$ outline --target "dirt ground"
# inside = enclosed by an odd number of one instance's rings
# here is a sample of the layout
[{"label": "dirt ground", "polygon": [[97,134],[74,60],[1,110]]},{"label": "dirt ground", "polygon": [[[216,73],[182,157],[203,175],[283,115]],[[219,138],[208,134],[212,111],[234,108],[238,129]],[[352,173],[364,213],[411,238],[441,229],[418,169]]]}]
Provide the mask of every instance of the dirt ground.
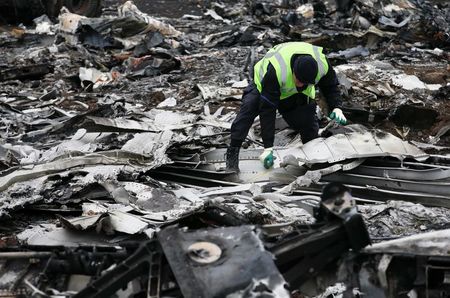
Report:
[{"label": "dirt ground", "polygon": [[[151,15],[170,18],[178,18],[186,14],[197,15],[201,15],[202,11],[202,7],[206,1],[196,0],[198,1],[192,0],[181,1],[177,0],[157,0],[155,1],[141,0],[134,1],[134,2],[138,8],[142,11]],[[126,2],[125,0],[105,0],[104,7],[109,6],[115,4],[119,4]]]}]

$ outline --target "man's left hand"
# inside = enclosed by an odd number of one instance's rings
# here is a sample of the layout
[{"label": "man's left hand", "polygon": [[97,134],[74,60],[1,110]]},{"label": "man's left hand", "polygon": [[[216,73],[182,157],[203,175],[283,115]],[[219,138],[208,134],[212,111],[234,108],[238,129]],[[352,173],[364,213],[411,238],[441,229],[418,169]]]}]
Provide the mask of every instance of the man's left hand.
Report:
[{"label": "man's left hand", "polygon": [[342,125],[345,125],[347,122],[347,120],[343,113],[343,111],[339,108],[334,108],[329,117],[332,119],[335,119],[336,122]]}]

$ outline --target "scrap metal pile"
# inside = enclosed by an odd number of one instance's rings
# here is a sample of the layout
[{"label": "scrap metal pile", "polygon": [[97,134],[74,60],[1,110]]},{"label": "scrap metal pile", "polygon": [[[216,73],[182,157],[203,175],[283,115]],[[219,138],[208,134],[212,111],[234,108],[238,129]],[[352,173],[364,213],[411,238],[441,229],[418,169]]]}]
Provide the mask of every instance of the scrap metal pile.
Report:
[{"label": "scrap metal pile", "polygon": [[[444,1],[401,0],[341,1],[155,1],[151,8],[138,2],[105,0],[101,17],[85,17],[63,7],[58,15],[42,16],[27,24],[0,26],[0,296],[8,297],[448,297],[450,293],[450,112],[449,91],[450,5]],[[327,107],[320,98],[321,137],[304,144],[282,119],[277,117],[273,169],[265,170],[258,157],[263,150],[257,118],[240,153],[240,173],[226,171],[224,157],[230,126],[237,113],[243,91],[252,77],[252,67],[270,47],[285,41],[305,41],[323,47],[338,76],[350,125],[338,127],[327,126]]]}]

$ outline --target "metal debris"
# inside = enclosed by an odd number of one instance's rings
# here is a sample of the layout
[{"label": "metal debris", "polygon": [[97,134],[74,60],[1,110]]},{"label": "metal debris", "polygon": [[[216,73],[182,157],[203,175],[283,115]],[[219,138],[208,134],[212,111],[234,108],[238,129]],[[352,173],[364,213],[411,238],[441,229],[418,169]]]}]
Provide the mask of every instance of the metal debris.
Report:
[{"label": "metal debris", "polygon": [[[192,3],[188,1],[121,2],[114,0],[94,1],[14,1],[0,3],[1,19],[13,23],[0,26],[0,139],[0,296],[93,297],[144,295],[148,297],[283,297],[372,296],[448,297],[448,238],[450,198],[449,75],[449,3],[431,1],[240,1]],[[259,120],[254,123],[240,153],[240,173],[226,171],[224,157],[230,126],[239,108],[241,95],[253,76],[252,67],[272,45],[297,39],[325,47],[328,59],[335,66],[344,100],[344,111],[351,125],[338,127],[327,126],[327,106],[320,101],[317,113],[322,128],[321,137],[302,145],[299,134],[289,129],[280,117],[276,124],[274,169],[266,170],[258,159],[262,147]]]}]

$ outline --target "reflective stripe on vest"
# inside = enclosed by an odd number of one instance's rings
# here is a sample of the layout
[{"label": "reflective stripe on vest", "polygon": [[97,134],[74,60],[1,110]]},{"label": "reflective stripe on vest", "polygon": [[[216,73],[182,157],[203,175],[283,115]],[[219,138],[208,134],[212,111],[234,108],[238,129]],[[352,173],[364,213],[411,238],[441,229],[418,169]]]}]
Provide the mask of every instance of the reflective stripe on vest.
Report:
[{"label": "reflective stripe on vest", "polygon": [[[321,59],[320,56],[319,48],[315,46],[313,46],[314,56],[315,60],[316,60],[318,65],[318,69],[320,77],[321,79],[325,74],[325,68],[324,64]],[[318,80],[316,80],[316,84],[317,84],[320,79]]]}]

